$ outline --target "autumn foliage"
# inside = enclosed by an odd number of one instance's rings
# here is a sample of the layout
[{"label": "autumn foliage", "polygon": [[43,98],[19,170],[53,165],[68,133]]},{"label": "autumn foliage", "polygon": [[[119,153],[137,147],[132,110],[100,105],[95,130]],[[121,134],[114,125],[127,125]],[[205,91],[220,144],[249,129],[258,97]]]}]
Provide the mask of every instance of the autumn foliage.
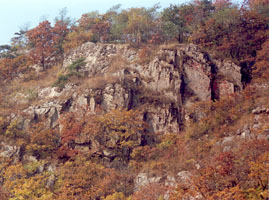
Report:
[{"label": "autumn foliage", "polygon": [[[0,115],[0,198],[13,200],[22,199],[75,199],[134,200],[184,199],[233,200],[251,200],[268,199],[268,163],[269,158],[268,129],[268,102],[269,94],[267,89],[269,76],[269,0],[246,0],[240,5],[233,4],[230,0],[197,0],[180,5],[171,5],[161,11],[159,6],[123,9],[118,5],[103,14],[96,12],[85,13],[73,24],[63,16],[52,23],[46,20],[30,30],[22,30],[16,34],[12,44],[0,46]],[[27,110],[14,103],[13,112],[6,111],[6,104],[11,107],[5,95],[9,89],[14,97],[20,90],[15,87],[15,82],[20,88],[24,84],[33,85],[30,78],[32,73],[40,80],[53,66],[59,66],[59,73],[51,83],[52,87],[57,87],[57,93],[75,79],[86,78],[80,71],[88,59],[81,57],[68,66],[64,72],[62,68],[64,57],[86,42],[103,43],[128,43],[130,48],[138,53],[137,65],[147,65],[161,44],[195,43],[217,60],[231,60],[240,66],[244,90],[214,101],[196,102],[186,108],[184,125],[179,133],[151,133],[151,125],[143,117],[148,111],[146,107],[139,107],[140,99],[136,99],[131,109],[121,108],[114,109],[104,108],[100,105],[95,105],[97,109],[93,112],[88,105],[73,109],[73,107],[59,111],[59,118],[55,126],[37,117],[35,111],[31,120],[20,121],[19,115],[20,109]],[[148,178],[148,184],[138,187],[135,178],[141,172],[153,177],[160,176],[158,180]],[[99,74],[92,79],[99,93],[99,86],[107,83],[107,77],[98,79]],[[119,56],[112,59],[114,68],[122,67],[127,61]],[[191,174],[183,181],[177,176],[182,170]],[[262,105],[266,107],[262,113],[256,115],[252,110]],[[44,72],[35,73],[35,66],[40,66]],[[56,97],[49,100],[62,104],[61,100]],[[44,110],[46,117],[50,111]],[[93,95],[93,88],[88,94]],[[38,107],[33,103],[33,109]],[[43,87],[37,84],[39,89]],[[262,118],[266,119],[261,123]]]},{"label": "autumn foliage", "polygon": [[56,63],[57,59],[55,58],[60,57],[60,56],[63,52],[63,47],[62,47],[64,39],[68,32],[67,24],[66,24],[62,21],[57,21],[54,27],[52,27],[49,21],[43,21],[35,28],[27,32],[27,36],[29,41],[29,43],[32,48],[30,53],[30,57],[32,60],[32,62],[39,65],[45,69],[46,67]]},{"label": "autumn foliage", "polygon": [[33,47],[30,56],[33,61],[41,66],[45,69],[46,65],[51,62],[51,58],[52,59],[54,55],[55,49],[53,42],[52,28],[50,23],[49,21],[45,21],[41,23],[37,27],[27,32],[27,35],[30,43]]}]

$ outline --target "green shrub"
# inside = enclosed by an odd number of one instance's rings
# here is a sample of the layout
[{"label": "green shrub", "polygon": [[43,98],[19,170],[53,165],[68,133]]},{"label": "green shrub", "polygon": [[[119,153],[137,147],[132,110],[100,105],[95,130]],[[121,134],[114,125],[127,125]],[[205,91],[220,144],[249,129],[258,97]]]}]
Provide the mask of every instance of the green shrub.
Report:
[{"label": "green shrub", "polygon": [[65,84],[69,81],[69,77],[70,76],[61,74],[57,77],[59,78],[55,81],[57,82],[54,82],[52,86],[54,87],[58,87],[62,90],[65,86]]},{"label": "green shrub", "polygon": [[81,67],[86,65],[85,58],[81,57],[83,58],[80,58],[75,61],[70,65],[69,65],[67,69],[68,69],[68,73],[64,75],[62,74],[59,75],[57,80],[53,84],[52,86],[54,87],[58,87],[62,90],[65,86],[65,85],[69,80],[70,77],[81,77],[81,75],[79,71],[80,68],[81,70]]},{"label": "green shrub", "polygon": [[77,72],[80,70],[78,69],[82,69],[80,68],[86,65],[85,58],[81,57],[83,58],[80,58],[75,61],[70,65],[69,64],[68,69],[69,73],[76,71]]}]

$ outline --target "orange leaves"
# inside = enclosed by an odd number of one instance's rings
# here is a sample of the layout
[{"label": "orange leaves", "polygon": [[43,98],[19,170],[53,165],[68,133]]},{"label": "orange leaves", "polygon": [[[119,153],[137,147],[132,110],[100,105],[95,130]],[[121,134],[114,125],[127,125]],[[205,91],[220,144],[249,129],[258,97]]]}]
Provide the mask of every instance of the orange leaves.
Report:
[{"label": "orange leaves", "polygon": [[8,200],[8,196],[9,196],[7,191],[5,191],[0,185],[0,199],[3,200]]},{"label": "orange leaves", "polygon": [[152,53],[152,49],[151,49],[147,46],[143,48],[139,51],[138,57],[139,55],[139,59],[141,63],[145,63],[150,61]]},{"label": "orange leaves", "polygon": [[43,67],[44,70],[48,63],[50,63],[55,51],[54,47],[53,40],[52,28],[49,21],[45,21],[40,23],[37,27],[27,32],[27,36],[31,45],[34,47],[31,51],[30,56],[34,63],[38,64]]},{"label": "orange leaves", "polygon": [[269,153],[267,152],[263,153],[265,154],[260,155],[256,161],[251,161],[250,164],[250,171],[249,178],[250,178],[255,182],[255,186],[257,187],[261,187],[264,191],[266,189],[268,182],[269,174],[268,167],[269,157]]},{"label": "orange leaves", "polygon": [[96,21],[97,19],[98,13],[96,13],[92,12],[94,13],[85,14],[84,13],[78,21],[80,29],[81,28],[85,30],[89,30]]},{"label": "orange leaves", "polygon": [[55,37],[54,40],[56,37],[56,40],[61,38],[65,37],[65,36],[68,32],[69,31],[67,27],[67,24],[65,22],[61,21],[57,21],[54,26],[53,29],[53,33],[55,34],[54,37]]},{"label": "orange leaves", "polygon": [[216,192],[216,193],[210,197],[210,199],[215,200],[224,200],[228,199],[241,200],[246,200],[245,196],[246,196],[243,190],[237,185],[237,186],[229,188],[225,188],[224,190]]},{"label": "orange leaves", "polygon": [[231,175],[232,171],[234,167],[234,159],[235,159],[231,152],[226,152],[219,154],[216,158],[217,163],[216,164],[217,168],[217,172],[221,175],[223,176],[227,176]]},{"label": "orange leaves", "polygon": [[[5,169],[3,177],[4,177],[5,181],[3,185],[4,189],[6,189],[10,194],[10,198],[8,199],[54,199],[53,197],[53,193],[49,190],[46,188],[46,184],[49,177],[48,173],[44,173],[34,174],[28,172],[31,171],[28,167],[33,167],[38,168],[38,164],[40,164],[41,163],[34,162],[28,163],[28,166],[24,165],[20,162],[21,163],[11,165],[7,168]],[[1,198],[1,193],[0,196]]]},{"label": "orange leaves", "polygon": [[63,46],[65,37],[66,37],[69,32],[69,30],[66,23],[63,21],[60,20],[56,22],[52,30],[53,34],[53,39],[56,50],[56,54],[60,57],[60,55],[64,53]]},{"label": "orange leaves", "polygon": [[[262,49],[257,52],[256,62],[253,68],[253,75],[255,79],[255,81],[260,82],[266,80],[268,80],[269,76],[269,53],[268,55],[269,49],[269,39],[262,45]],[[269,31],[267,31],[268,36],[269,38]]]},{"label": "orange leaves", "polygon": [[81,29],[86,32],[91,32],[94,36],[94,40],[102,42],[108,41],[110,31],[111,27],[111,22],[108,20],[106,15],[102,15],[94,12],[90,13],[81,15],[83,16],[78,20],[79,24],[79,28],[81,31]]},{"label": "orange leaves", "polygon": [[141,143],[141,134],[145,127],[145,125],[139,112],[134,110],[127,111],[123,109],[116,109],[99,117],[98,120],[101,123],[103,140],[107,140],[106,146],[115,150],[119,156],[124,161],[128,161],[131,152],[133,148],[139,146]]},{"label": "orange leaves", "polygon": [[63,45],[64,52],[66,53],[70,52],[73,49],[79,46],[84,43],[92,40],[93,34],[91,31],[88,32],[76,30],[76,31],[68,33],[66,37],[65,38],[65,43]]},{"label": "orange leaves", "polygon": [[47,129],[45,129],[40,123],[35,126],[29,132],[29,139],[28,144],[26,147],[26,151],[39,158],[41,158],[52,157],[56,151],[59,145],[59,136],[57,132],[53,130]]},{"label": "orange leaves", "polygon": [[114,186],[112,182],[113,178],[116,178],[113,173],[113,170],[105,169],[101,166],[94,163],[84,158],[78,157],[73,161],[69,161],[60,166],[59,173],[59,181],[58,183],[60,187],[59,192],[56,199],[62,200],[69,199],[85,200],[88,199],[97,199],[104,195],[113,191]]},{"label": "orange leaves", "polygon": [[0,59],[0,72],[2,76],[6,79],[11,79],[19,73],[21,72],[25,72],[26,71],[28,66],[30,62],[29,57],[26,55],[20,55],[13,58],[4,58]]},{"label": "orange leaves", "polygon": [[110,29],[111,24],[107,21],[106,22],[103,18],[102,20],[98,21],[98,23],[97,23],[93,26],[92,31],[97,37],[98,41],[99,39],[101,43],[102,42],[108,41]]},{"label": "orange leaves", "polygon": [[67,113],[65,116],[64,114],[60,120],[60,126],[62,127],[60,132],[61,134],[61,145],[58,151],[59,156],[62,158],[68,157],[66,158],[74,157],[77,153],[78,152],[74,149],[74,145],[73,145],[76,138],[80,133],[82,130],[83,121],[80,121],[82,122],[76,120],[76,115],[73,113]]},{"label": "orange leaves", "polygon": [[46,20],[46,21],[41,22],[38,26],[31,30],[27,32],[27,36],[30,44],[33,48],[30,53],[30,56],[33,62],[43,67],[44,70],[47,66],[49,66],[55,63],[56,61],[56,57],[63,53],[62,48],[62,46],[64,39],[68,32],[67,24],[62,21],[57,21],[54,27],[51,26],[50,22]]},{"label": "orange leaves", "polygon": [[197,30],[194,31],[192,37],[194,42],[207,48],[216,55],[216,57],[223,59],[230,59],[239,64],[244,68],[242,71],[244,75],[243,80],[245,82],[249,82],[251,74],[250,68],[254,63],[257,51],[259,50],[268,37],[266,34],[268,17],[265,16],[254,10],[249,10],[239,9],[233,6],[229,6],[229,1],[223,0],[217,0],[214,4],[217,9],[213,12],[209,18],[205,19],[205,22],[200,24]]},{"label": "orange leaves", "polygon": [[167,188],[163,185],[159,183],[151,183],[144,187],[140,190],[136,192],[132,195],[132,200],[150,200],[163,199],[163,197],[165,194],[167,190],[166,190]]},{"label": "orange leaves", "polygon": [[226,191],[228,189],[236,186],[239,182],[238,183],[237,170],[238,166],[235,163],[235,159],[234,155],[230,152],[225,152],[217,155],[213,158],[206,158],[209,159],[207,164],[199,170],[198,169],[198,173],[193,179],[194,186],[207,199],[215,199],[211,197],[216,197],[221,194],[222,191]]},{"label": "orange leaves", "polygon": [[258,7],[267,6],[269,5],[269,0],[247,0],[248,5],[249,3],[250,8],[254,8],[254,9]]},{"label": "orange leaves", "polygon": [[227,8],[232,5],[231,0],[214,0],[213,3],[213,4],[217,10],[223,9]]},{"label": "orange leaves", "polygon": [[144,128],[144,123],[139,112],[133,110],[127,111],[123,109],[117,109],[105,114],[93,114],[86,112],[81,114],[69,113],[63,116],[60,121],[61,125],[61,146],[58,153],[59,153],[60,157],[72,157],[78,152],[75,149],[75,142],[94,143],[98,143],[98,146],[105,147],[111,150],[116,151],[118,156],[124,160],[128,160],[131,150],[135,147],[140,145],[141,141],[141,135]]},{"label": "orange leaves", "polygon": [[97,120],[101,122],[103,129],[104,133],[110,136],[115,139],[116,139],[116,143],[121,146],[129,146],[138,145],[140,141],[139,137],[142,132],[144,128],[144,123],[141,116],[139,112],[134,110],[127,111],[123,109],[117,109],[105,114]]}]

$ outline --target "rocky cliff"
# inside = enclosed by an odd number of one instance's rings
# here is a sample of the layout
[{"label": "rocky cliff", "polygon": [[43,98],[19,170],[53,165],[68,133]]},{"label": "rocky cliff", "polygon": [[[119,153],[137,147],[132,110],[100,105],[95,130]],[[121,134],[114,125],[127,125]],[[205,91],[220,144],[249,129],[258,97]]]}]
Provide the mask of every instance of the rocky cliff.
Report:
[{"label": "rocky cliff", "polygon": [[[39,87],[36,91],[37,95],[35,103],[18,113],[14,114],[10,117],[11,121],[15,121],[19,124],[19,128],[26,130],[34,124],[45,120],[47,128],[55,129],[61,131],[62,124],[58,122],[62,115],[71,112],[79,113],[82,110],[94,114],[98,112],[106,113],[119,108],[140,110],[141,118],[147,125],[147,133],[177,133],[185,127],[186,123],[184,122],[190,118],[189,108],[196,102],[220,99],[224,96],[232,94],[237,91],[242,90],[240,67],[230,62],[215,60],[197,46],[189,44],[158,47],[146,58],[141,55],[141,50],[134,49],[127,45],[101,44],[85,43],[65,56],[62,68],[62,74],[66,74],[70,73],[70,66],[72,66],[80,60],[81,65],[76,66],[74,73],[80,75],[65,82],[63,86],[47,87],[43,88]],[[114,158],[117,157],[115,150],[110,148],[106,142],[95,141],[95,139],[89,139],[86,134],[82,133],[75,139],[74,144],[76,149],[91,150],[91,153]],[[27,97],[22,94],[16,94],[16,102],[23,103]],[[153,142],[148,137],[146,143]],[[96,144],[93,148],[91,144]]]},{"label": "rocky cliff", "polygon": [[78,69],[79,73],[83,74],[83,80],[78,84],[70,82],[60,92],[56,87],[42,88],[38,91],[38,98],[43,102],[28,108],[23,112],[30,115],[32,121],[45,116],[49,119],[48,125],[51,127],[57,127],[57,120],[62,113],[68,111],[74,111],[83,107],[88,107],[93,114],[98,106],[105,112],[118,108],[124,108],[128,109],[139,108],[144,110],[143,118],[150,124],[150,132],[177,132],[183,125],[186,111],[191,104],[198,101],[212,100],[221,98],[222,96],[231,94],[242,89],[240,67],[230,62],[221,61],[212,59],[197,46],[191,44],[181,45],[175,45],[171,47],[163,47],[155,50],[149,62],[141,62],[141,57],[138,50],[133,49],[126,45],[101,44],[87,43],[76,49],[66,56],[64,60],[63,69],[67,70],[70,65],[78,59],[85,58],[86,64]]}]

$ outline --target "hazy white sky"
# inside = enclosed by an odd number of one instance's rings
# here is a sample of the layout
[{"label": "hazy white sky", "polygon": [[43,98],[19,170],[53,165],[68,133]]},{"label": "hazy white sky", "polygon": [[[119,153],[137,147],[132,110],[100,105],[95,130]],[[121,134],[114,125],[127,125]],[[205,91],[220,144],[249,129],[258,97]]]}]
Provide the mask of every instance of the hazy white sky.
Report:
[{"label": "hazy white sky", "polygon": [[182,0],[0,0],[0,45],[9,43],[15,32],[19,31],[20,27],[28,23],[31,27],[35,27],[43,18],[48,19],[52,21],[62,8],[67,7],[68,11],[68,16],[78,19],[83,14],[88,12],[97,10],[101,13],[105,12],[114,5],[121,4],[122,8],[139,7],[150,7],[159,2],[162,7],[167,7],[171,4],[179,4],[184,3],[190,1]]}]

